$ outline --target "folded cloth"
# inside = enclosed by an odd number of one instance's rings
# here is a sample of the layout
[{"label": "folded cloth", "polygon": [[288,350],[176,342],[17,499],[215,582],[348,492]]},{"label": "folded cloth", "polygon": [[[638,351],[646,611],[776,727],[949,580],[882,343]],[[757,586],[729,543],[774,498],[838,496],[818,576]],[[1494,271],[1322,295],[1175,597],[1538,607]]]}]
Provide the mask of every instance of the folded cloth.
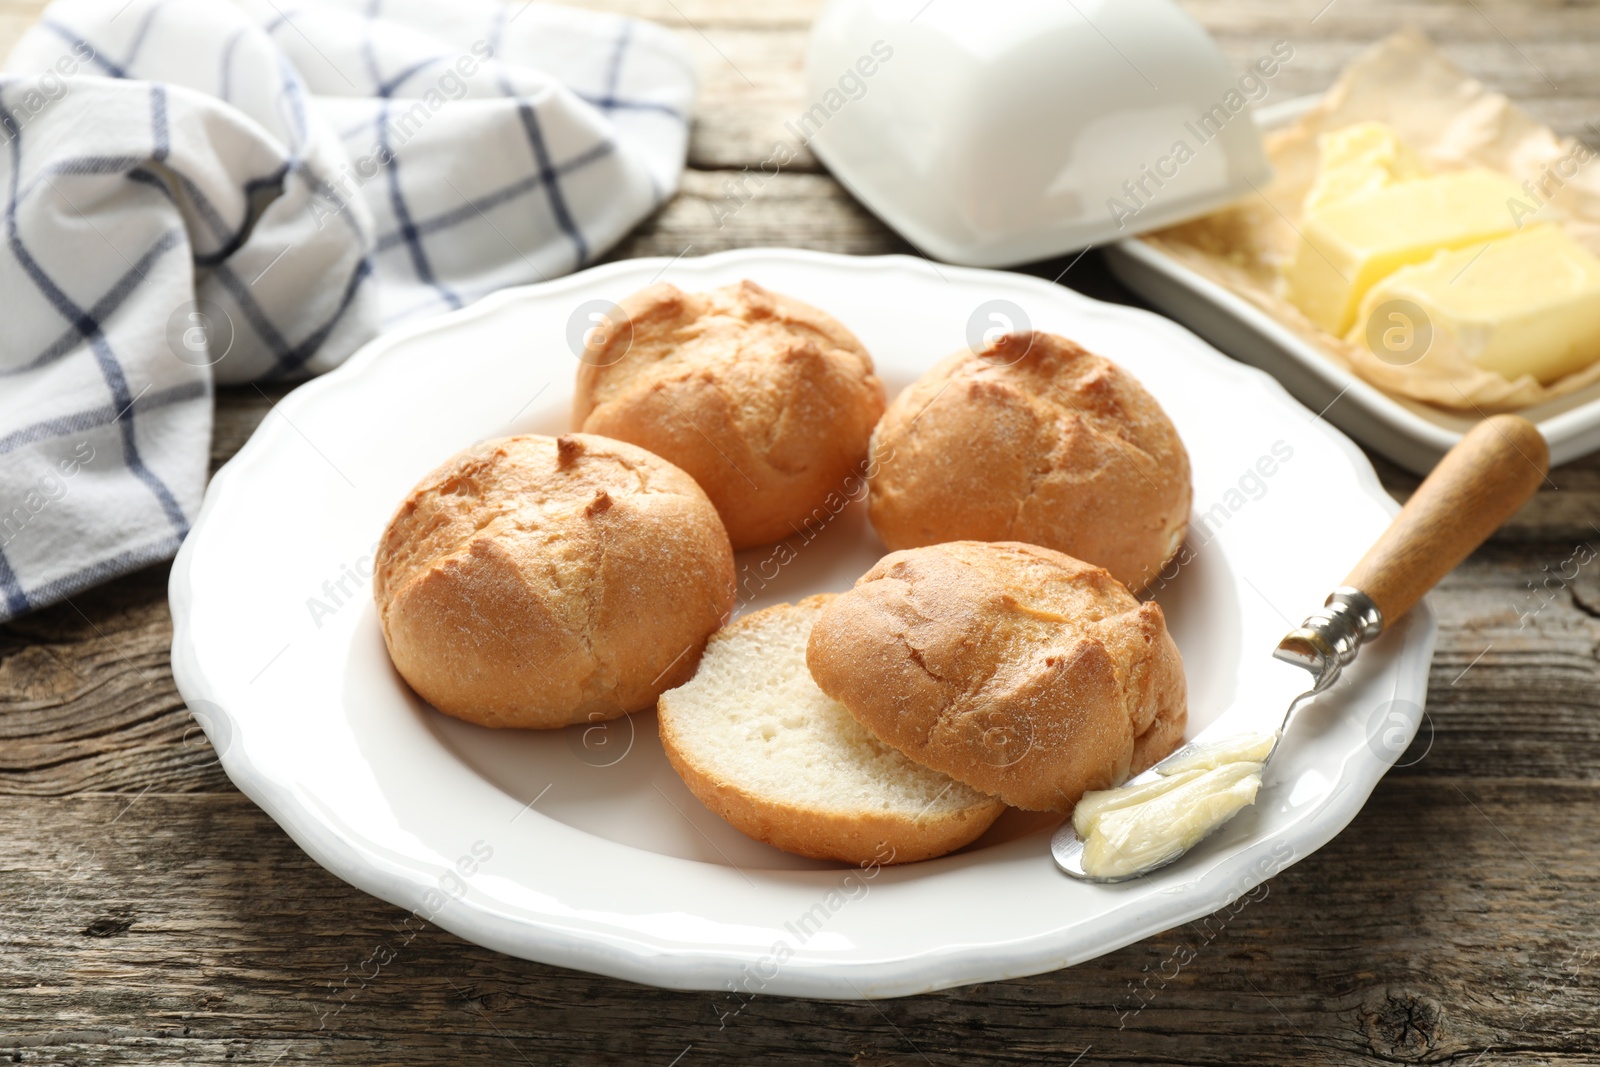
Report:
[{"label": "folded cloth", "polygon": [[666,30],[642,21],[517,0],[335,0],[301,8],[279,0],[58,0],[16,46],[0,79],[0,187],[5,198],[5,244],[0,250],[0,621],[173,554],[196,514],[208,472],[212,386],[297,377],[329,369],[391,323],[462,306],[498,288],[550,278],[588,264],[675,191],[685,156],[695,76],[685,48]]}]

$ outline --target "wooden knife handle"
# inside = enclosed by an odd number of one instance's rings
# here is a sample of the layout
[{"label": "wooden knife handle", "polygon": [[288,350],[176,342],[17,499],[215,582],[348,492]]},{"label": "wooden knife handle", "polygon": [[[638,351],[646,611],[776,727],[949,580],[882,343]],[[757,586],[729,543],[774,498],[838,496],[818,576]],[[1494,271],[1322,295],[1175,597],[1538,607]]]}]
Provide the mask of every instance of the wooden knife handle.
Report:
[{"label": "wooden knife handle", "polygon": [[1549,449],[1539,430],[1528,420],[1514,415],[1495,415],[1478,424],[1445,454],[1385,531],[1343,582],[1366,593],[1379,608],[1386,628],[1397,622],[1417,601],[1494,532],[1532,496],[1548,471]]}]

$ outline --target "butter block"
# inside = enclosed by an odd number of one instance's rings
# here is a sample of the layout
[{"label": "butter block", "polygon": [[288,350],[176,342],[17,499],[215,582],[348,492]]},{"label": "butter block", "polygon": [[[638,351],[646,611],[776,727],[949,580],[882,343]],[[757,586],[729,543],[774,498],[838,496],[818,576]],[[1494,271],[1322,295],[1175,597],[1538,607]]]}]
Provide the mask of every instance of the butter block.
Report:
[{"label": "butter block", "polygon": [[1304,201],[1304,210],[1309,211],[1361,194],[1373,192],[1402,181],[1426,177],[1428,172],[1421,159],[1404,145],[1393,128],[1383,123],[1370,121],[1352,124],[1319,136],[1319,167],[1315,181]]},{"label": "butter block", "polygon": [[1527,373],[1545,386],[1600,359],[1600,261],[1557,225],[1540,224],[1496,241],[1442,253],[1423,264],[1404,267],[1371,288],[1348,339],[1361,344],[1370,315],[1388,300],[1403,299],[1418,305],[1431,322],[1434,346],[1450,346],[1475,365],[1513,380]]},{"label": "butter block", "polygon": [[1305,214],[1300,225],[1301,238],[1287,276],[1289,299],[1323,330],[1343,337],[1349,330],[1370,287],[1402,267],[1426,261],[1439,251],[1479,244],[1514,231],[1515,225],[1508,203],[1523,192],[1508,178],[1486,170],[1472,170],[1405,181],[1329,203]]}]

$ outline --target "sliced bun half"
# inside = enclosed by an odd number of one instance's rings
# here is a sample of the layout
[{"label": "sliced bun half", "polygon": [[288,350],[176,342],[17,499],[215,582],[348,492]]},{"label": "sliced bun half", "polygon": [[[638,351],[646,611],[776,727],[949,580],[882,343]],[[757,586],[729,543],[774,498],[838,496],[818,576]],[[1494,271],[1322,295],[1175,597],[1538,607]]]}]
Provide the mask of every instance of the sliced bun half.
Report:
[{"label": "sliced bun half", "polygon": [[658,703],[661,740],[670,761],[699,800],[747,835],[792,853],[865,865],[909,862],[942,855],[977,839],[1004,810],[1003,803],[913,761],[875,737],[815,685],[806,663],[806,648],[814,622],[833,594],[771,607],[742,618],[713,635],[691,682],[663,694]]}]

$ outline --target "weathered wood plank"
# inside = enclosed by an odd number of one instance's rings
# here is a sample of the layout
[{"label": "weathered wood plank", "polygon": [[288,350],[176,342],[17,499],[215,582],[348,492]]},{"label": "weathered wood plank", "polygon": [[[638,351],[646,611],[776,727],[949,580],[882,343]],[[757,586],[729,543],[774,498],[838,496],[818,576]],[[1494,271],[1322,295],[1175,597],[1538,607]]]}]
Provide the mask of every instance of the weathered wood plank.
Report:
[{"label": "weathered wood plank", "polygon": [[[1089,1046],[1087,1061],[1228,1064],[1443,1059],[1505,1063],[1579,1062],[1600,1053],[1600,1033],[1583,1024],[1600,1010],[1594,962],[1600,954],[1600,829],[1566,818],[1600,801],[1593,783],[1390,780],[1345,835],[1217,915],[1064,972],[873,1005],[758,998],[746,1005],[716,994],[666,992],[512,959],[462,942],[352,889],[318,868],[243,797],[148,795],[17,801],[0,810],[0,832],[10,844],[0,865],[0,1052],[22,1051],[22,1062],[291,1062],[324,1051],[347,1063],[415,1063],[469,1052],[508,1062],[566,1063],[582,1059],[666,1064],[692,1044],[682,1063],[841,1060],[875,1063],[1066,1063]],[[1524,853],[1508,863],[1505,833]]]},{"label": "weathered wood plank", "polygon": [[807,29],[822,7],[825,0],[763,0],[759,3],[751,3],[746,0],[604,0],[560,0],[573,6],[596,10],[621,12],[690,31],[717,28]]},{"label": "weathered wood plank", "polygon": [[911,252],[911,248],[826,175],[783,173],[761,185],[748,179],[740,188],[733,172],[688,171],[680,195],[657,212],[607,256],[608,260],[649,256],[702,255],[731,248],[771,246],[794,247],[849,254],[877,254]]}]

